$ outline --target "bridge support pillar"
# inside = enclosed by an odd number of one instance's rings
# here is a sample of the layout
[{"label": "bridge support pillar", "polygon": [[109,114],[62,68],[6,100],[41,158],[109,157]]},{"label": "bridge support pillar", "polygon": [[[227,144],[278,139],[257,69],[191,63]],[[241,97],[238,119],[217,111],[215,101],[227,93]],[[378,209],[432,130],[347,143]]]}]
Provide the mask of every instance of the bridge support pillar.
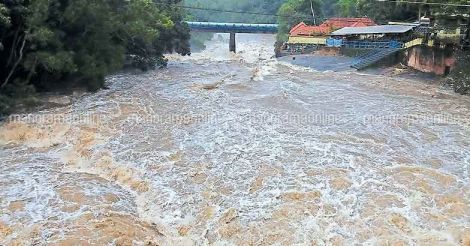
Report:
[{"label": "bridge support pillar", "polygon": [[236,37],[235,33],[230,33],[229,51],[232,52],[236,53],[236,41],[235,37]]}]

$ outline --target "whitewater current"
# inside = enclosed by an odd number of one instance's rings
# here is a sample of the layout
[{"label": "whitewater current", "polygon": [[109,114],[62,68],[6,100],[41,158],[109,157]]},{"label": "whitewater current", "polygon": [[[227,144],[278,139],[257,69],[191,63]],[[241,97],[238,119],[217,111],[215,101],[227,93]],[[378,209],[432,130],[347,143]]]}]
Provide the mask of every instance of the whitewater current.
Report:
[{"label": "whitewater current", "polygon": [[463,245],[470,246],[470,99],[445,90],[434,84],[409,79],[363,74],[348,70],[343,72],[317,71],[280,62],[273,57],[274,35],[237,35],[238,54],[228,53],[228,36],[217,34],[207,45],[207,50],[185,57],[170,55],[168,68],[149,71],[120,73],[107,78],[107,89],[74,98],[70,105],[12,117],[0,125],[0,245]]}]

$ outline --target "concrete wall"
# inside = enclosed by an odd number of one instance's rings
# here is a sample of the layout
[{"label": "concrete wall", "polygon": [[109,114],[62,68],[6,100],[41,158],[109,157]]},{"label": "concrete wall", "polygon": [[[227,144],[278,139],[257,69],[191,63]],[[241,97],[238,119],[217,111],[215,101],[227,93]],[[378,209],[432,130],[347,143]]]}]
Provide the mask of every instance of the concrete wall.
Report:
[{"label": "concrete wall", "polygon": [[455,59],[452,48],[440,49],[442,48],[423,46],[416,46],[409,49],[405,52],[404,62],[408,66],[420,71],[428,73],[433,73],[437,75],[446,75],[452,70],[455,65]]}]

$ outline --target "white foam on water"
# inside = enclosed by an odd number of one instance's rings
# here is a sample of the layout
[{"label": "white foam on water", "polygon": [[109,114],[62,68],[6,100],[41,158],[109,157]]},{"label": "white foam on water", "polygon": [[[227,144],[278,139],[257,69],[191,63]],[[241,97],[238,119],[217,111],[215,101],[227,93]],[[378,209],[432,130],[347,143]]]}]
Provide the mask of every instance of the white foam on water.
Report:
[{"label": "white foam on water", "polygon": [[[0,130],[0,139],[5,140],[0,150],[0,186],[0,233],[7,245],[18,240],[28,243],[47,244],[70,238],[69,233],[75,233],[73,226],[81,217],[91,213],[93,217],[82,228],[95,228],[93,222],[111,218],[116,214],[129,217],[133,228],[151,228],[134,234],[168,239],[166,245],[188,242],[199,244],[243,244],[250,240],[255,244],[269,244],[270,240],[281,243],[304,245],[314,242],[323,245],[339,243],[373,245],[391,243],[417,244],[455,244],[464,239],[470,226],[469,159],[470,105],[466,99],[457,96],[444,99],[434,99],[427,94],[430,89],[418,82],[345,72],[320,72],[272,59],[274,36],[237,35],[239,54],[229,54],[226,35],[209,42],[207,50],[189,57],[170,56],[170,66],[166,69],[137,74],[120,74],[108,78],[109,89],[82,97],[69,108],[57,108],[42,114],[97,114],[101,120],[99,124],[71,123],[63,136],[52,130],[36,131],[42,134],[25,134],[9,140],[4,133],[13,126],[5,123]],[[444,112],[450,116],[459,116],[459,123],[418,121],[415,117],[439,115]],[[45,146],[35,144],[35,136],[50,136],[61,141]],[[402,116],[413,115],[411,122],[391,122],[380,116]],[[30,233],[24,228],[39,225],[42,233]],[[30,124],[29,132],[45,126],[39,124]],[[24,208],[11,206],[14,201],[24,202]],[[147,243],[143,237],[134,239],[136,243]],[[94,230],[112,237],[114,232]],[[330,121],[316,117],[331,116]],[[81,235],[87,240],[93,236]],[[378,86],[379,81],[387,86]]]}]

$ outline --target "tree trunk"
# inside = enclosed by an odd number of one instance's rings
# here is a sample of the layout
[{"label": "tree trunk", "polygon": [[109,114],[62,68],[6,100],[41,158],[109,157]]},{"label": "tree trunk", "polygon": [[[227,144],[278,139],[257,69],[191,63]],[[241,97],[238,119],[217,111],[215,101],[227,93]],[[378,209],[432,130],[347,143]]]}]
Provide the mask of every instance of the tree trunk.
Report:
[{"label": "tree trunk", "polygon": [[313,24],[316,25],[315,14],[313,6],[313,2],[314,1],[310,0],[310,4],[313,21]]},{"label": "tree trunk", "polygon": [[6,67],[7,66],[8,68],[11,64],[13,60],[13,58],[16,53],[16,48],[18,40],[18,37],[20,29],[19,27],[15,33],[13,41],[11,45],[11,50],[7,63]]},{"label": "tree trunk", "polygon": [[4,88],[9,82],[14,73],[16,69],[20,63],[23,57],[23,52],[26,42],[26,35],[25,33],[21,47],[19,51],[19,56],[11,70],[9,74],[3,83],[1,84],[0,89]]}]

